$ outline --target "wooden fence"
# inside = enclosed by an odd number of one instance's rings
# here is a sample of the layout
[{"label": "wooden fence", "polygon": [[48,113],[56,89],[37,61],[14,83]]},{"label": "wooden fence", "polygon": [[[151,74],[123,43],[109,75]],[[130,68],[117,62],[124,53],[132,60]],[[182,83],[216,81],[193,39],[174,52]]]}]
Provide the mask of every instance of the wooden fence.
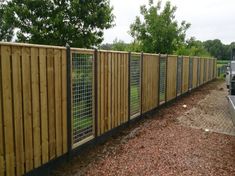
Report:
[{"label": "wooden fence", "polygon": [[[0,43],[0,175],[23,175],[66,154],[77,147],[106,133],[117,127],[130,121],[160,106],[160,104],[168,102],[185,93],[203,84],[216,78],[216,59],[193,57],[182,57],[171,55],[164,55],[155,54],[89,50],[61,47],[11,43]],[[179,63],[182,58],[182,64]],[[72,83],[67,85],[68,81]]]}]

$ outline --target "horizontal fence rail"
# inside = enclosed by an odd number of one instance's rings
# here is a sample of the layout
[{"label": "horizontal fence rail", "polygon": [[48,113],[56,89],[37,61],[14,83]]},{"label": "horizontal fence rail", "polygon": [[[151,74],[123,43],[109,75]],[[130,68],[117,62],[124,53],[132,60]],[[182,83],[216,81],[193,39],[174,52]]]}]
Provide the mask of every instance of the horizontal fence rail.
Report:
[{"label": "horizontal fence rail", "polygon": [[63,156],[69,156],[71,152],[86,143],[100,137],[116,128],[133,120],[190,91],[217,77],[216,59],[208,58],[142,53],[94,50],[64,47],[11,43],[0,43],[0,175],[23,175],[54,161]]}]

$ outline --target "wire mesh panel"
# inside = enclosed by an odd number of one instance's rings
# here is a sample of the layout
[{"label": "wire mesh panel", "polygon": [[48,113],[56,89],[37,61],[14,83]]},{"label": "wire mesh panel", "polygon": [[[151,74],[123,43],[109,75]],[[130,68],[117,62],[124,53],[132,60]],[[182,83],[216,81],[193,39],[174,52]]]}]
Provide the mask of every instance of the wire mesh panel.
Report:
[{"label": "wire mesh panel", "polygon": [[182,91],[182,75],[183,71],[182,73],[183,67],[182,69],[183,65],[183,58],[182,57],[178,57],[177,62],[177,95],[180,95]]},{"label": "wire mesh panel", "polygon": [[139,55],[131,55],[130,60],[130,114],[131,118],[133,118],[139,115],[141,110],[141,56]]},{"label": "wire mesh panel", "polygon": [[189,90],[191,90],[193,86],[193,58],[189,58]]},{"label": "wire mesh panel", "polygon": [[93,135],[94,130],[93,129],[94,124],[93,107],[93,66],[94,58],[93,54],[82,54],[75,52],[73,53],[72,54],[72,135],[73,145],[75,145],[85,139]]},{"label": "wire mesh panel", "polygon": [[160,85],[159,90],[159,103],[162,104],[160,103],[165,102],[166,96],[166,78],[167,74],[166,76],[167,62],[167,57],[165,56],[161,56],[160,59],[160,70],[159,70],[160,72],[159,79],[160,77],[159,82],[160,83],[159,87]]}]

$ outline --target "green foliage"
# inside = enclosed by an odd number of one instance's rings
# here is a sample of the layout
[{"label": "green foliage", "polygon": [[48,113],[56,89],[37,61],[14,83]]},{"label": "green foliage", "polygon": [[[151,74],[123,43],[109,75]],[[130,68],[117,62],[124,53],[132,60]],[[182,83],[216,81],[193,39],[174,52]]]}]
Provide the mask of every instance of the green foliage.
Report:
[{"label": "green foliage", "polygon": [[11,41],[12,38],[14,33],[13,30],[13,28],[12,23],[7,22],[11,19],[8,15],[9,13],[5,7],[6,5],[2,3],[0,3],[0,41]]},{"label": "green foliage", "polygon": [[231,54],[232,48],[235,48],[235,42],[230,43],[232,44],[227,45],[223,44],[219,39],[214,39],[216,40],[208,40],[203,43],[205,48],[206,48],[206,49],[212,56],[221,60],[230,60],[231,58]]},{"label": "green foliage", "polygon": [[141,52],[142,50],[139,44],[140,43],[134,42],[130,43],[126,43],[122,40],[115,39],[112,44],[107,44],[109,43],[103,44],[100,46],[100,49],[109,50],[120,51]]},{"label": "green foliage", "polygon": [[144,52],[157,53],[166,53],[170,54],[178,48],[185,40],[186,30],[191,26],[184,21],[179,25],[175,18],[176,7],[171,5],[170,1],[167,1],[164,8],[162,10],[162,4],[160,0],[157,5],[158,6],[154,6],[153,2],[154,1],[150,0],[148,7],[144,5],[140,7],[140,12],[144,19],[142,22],[140,17],[136,17],[135,21],[130,27],[130,33],[136,42],[139,42],[141,47]]},{"label": "green foliage", "polygon": [[175,54],[179,55],[194,56],[200,56],[209,57],[211,56],[209,52],[208,53],[204,46],[203,44],[204,43],[200,41],[195,39],[193,36],[191,39],[190,37],[190,39],[186,41],[186,43],[179,47],[175,52]]},{"label": "green foliage", "polygon": [[18,0],[11,0],[5,7],[11,20],[7,20],[7,24],[13,24],[15,28],[19,29],[17,33],[17,41],[24,42],[43,44],[58,45],[64,45],[67,43],[72,46],[81,47],[90,47],[101,43],[103,39],[103,30],[112,27],[114,18],[112,14],[112,10],[114,10],[110,6],[109,0],[92,0],[88,1],[84,0]]}]

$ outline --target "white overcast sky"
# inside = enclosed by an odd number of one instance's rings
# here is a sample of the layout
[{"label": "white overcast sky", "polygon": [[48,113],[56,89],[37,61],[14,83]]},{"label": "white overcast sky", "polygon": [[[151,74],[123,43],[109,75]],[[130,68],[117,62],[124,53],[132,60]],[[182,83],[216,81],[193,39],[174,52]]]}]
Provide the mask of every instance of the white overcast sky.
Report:
[{"label": "white overcast sky", "polygon": [[[228,44],[235,40],[235,0],[171,0],[172,5],[177,6],[177,10],[175,15],[178,22],[185,20],[191,24],[191,26],[187,33],[187,38],[193,36],[200,40],[204,41],[210,39],[220,39],[223,43]],[[134,21],[136,16],[140,14],[140,6],[144,4],[148,4],[148,0],[109,0],[114,9],[113,13],[116,16],[115,21],[116,26],[112,28],[105,31],[104,35],[104,39],[103,43],[112,43],[115,38],[123,40],[126,42],[130,42],[133,40],[128,33],[130,24]],[[157,0],[154,0],[155,4],[156,4]],[[163,3],[167,0],[163,0]]]}]

